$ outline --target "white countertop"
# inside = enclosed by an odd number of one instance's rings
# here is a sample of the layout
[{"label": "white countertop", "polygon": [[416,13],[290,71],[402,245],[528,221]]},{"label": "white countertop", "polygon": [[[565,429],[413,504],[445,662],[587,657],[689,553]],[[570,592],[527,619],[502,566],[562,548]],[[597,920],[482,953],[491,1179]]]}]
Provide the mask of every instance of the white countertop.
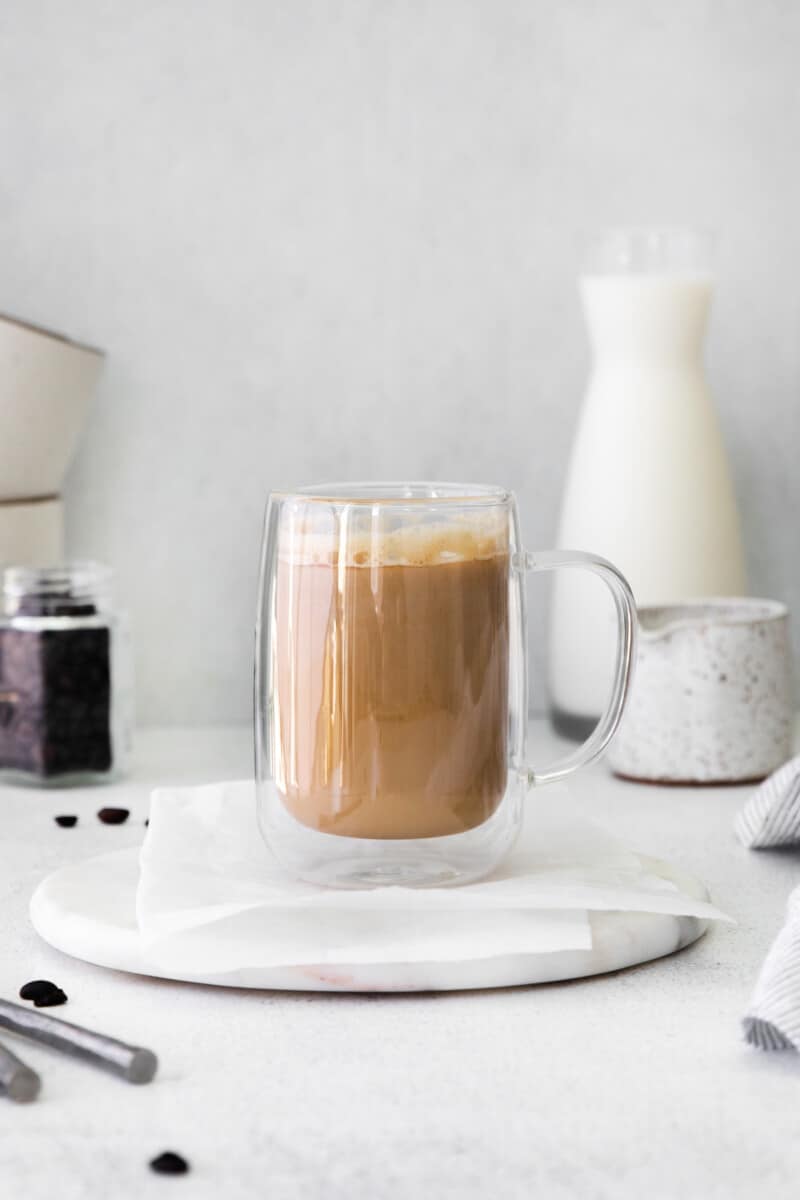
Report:
[{"label": "white countertop", "polygon": [[[693,1200],[795,1196],[800,1185],[800,1055],[757,1053],[742,1043],[739,1023],[764,954],[780,925],[788,892],[800,879],[800,853],[748,853],[732,838],[731,823],[750,788],[651,788],[615,781],[602,763],[576,777],[571,790],[592,815],[636,848],[676,862],[705,879],[717,904],[737,918],[738,927],[720,926],[676,956],[610,976],[510,991],[377,997],[233,991],[133,977],[87,965],[52,950],[35,936],[26,915],[30,895],[42,877],[62,864],[140,841],[152,784],[245,776],[250,770],[249,730],[170,730],[141,733],[133,775],[115,787],[64,791],[0,788],[0,908],[3,935],[0,996],[14,999],[22,982],[44,976],[67,990],[70,1004],[52,1013],[157,1050],[162,1067],[152,1086],[134,1087],[9,1035],[3,1039],[44,1076],[41,1100],[25,1107],[0,1100],[0,1199],[121,1200],[179,1194],[193,1200],[267,1196],[270,1200],[419,1200],[642,1197]],[[176,1179],[152,1176],[146,1162],[163,1149],[177,1150],[192,1162],[192,1174]],[[127,825],[104,827],[93,814],[110,803],[132,808]],[[62,811],[80,814],[76,829],[60,829],[51,818]],[[540,722],[532,738],[551,753],[555,741]]]}]

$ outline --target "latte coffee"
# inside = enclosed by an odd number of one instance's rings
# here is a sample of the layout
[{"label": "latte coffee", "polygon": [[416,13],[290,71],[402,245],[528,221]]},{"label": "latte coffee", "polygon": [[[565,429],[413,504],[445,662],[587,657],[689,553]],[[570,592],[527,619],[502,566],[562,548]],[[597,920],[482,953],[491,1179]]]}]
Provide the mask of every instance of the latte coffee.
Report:
[{"label": "latte coffee", "polygon": [[283,527],[280,534],[275,577],[274,693],[272,723],[275,782],[286,810],[305,827],[350,838],[417,839],[457,834],[480,826],[496,811],[506,790],[508,727],[509,615],[508,529],[505,521],[490,527],[454,523],[343,537]]}]

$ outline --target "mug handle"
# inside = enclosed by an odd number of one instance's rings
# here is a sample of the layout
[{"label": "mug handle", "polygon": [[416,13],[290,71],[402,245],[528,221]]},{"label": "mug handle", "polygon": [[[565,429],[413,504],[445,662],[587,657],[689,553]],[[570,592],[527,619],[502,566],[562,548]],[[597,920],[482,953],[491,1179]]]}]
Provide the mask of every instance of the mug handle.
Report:
[{"label": "mug handle", "polygon": [[519,555],[519,566],[527,571],[548,571],[569,567],[584,568],[599,576],[611,591],[617,616],[618,651],[611,694],[606,708],[592,734],[575,752],[560,760],[546,770],[538,771],[528,768],[528,785],[534,786],[562,779],[599,757],[612,739],[620,723],[630,689],[635,661],[636,637],[636,614],[634,597],[628,582],[615,566],[603,558],[579,551],[546,551],[542,552],[525,552]]}]

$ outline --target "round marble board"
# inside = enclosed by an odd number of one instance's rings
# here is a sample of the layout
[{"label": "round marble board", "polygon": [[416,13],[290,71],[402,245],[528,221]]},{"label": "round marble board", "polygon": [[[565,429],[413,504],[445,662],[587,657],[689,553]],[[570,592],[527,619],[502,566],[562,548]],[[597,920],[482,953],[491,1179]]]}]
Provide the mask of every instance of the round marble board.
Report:
[{"label": "round marble board", "polygon": [[[508,987],[573,979],[613,971],[668,955],[693,943],[706,931],[707,922],[698,918],[627,912],[591,912],[592,949],[502,956],[454,962],[391,962],[242,969],[220,973],[167,972],[161,964],[149,963],[136,926],[135,897],[138,878],[138,850],[134,848],[106,854],[59,870],[41,882],[31,901],[31,919],[38,934],[55,949],[96,965],[139,974],[221,986],[304,991],[355,992],[408,992]],[[709,897],[701,882],[659,860],[647,859],[649,869],[678,884],[684,892],[703,900]]]}]

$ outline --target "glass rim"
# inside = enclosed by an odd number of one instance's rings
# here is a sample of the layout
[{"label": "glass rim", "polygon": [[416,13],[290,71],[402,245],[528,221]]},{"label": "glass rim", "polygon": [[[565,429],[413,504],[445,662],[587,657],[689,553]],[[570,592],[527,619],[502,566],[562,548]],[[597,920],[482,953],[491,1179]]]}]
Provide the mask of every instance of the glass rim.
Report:
[{"label": "glass rim", "polygon": [[426,481],[391,482],[369,481],[337,482],[303,486],[290,491],[273,491],[270,498],[282,501],[296,500],[302,502],[340,505],[387,506],[430,506],[439,504],[493,506],[508,504],[513,494],[507,489],[495,485]]},{"label": "glass rim", "polygon": [[693,225],[632,223],[603,226],[581,231],[578,240],[579,251],[584,273],[603,275],[645,275],[655,273],[710,273],[717,254],[718,236],[715,230],[702,224]]}]

